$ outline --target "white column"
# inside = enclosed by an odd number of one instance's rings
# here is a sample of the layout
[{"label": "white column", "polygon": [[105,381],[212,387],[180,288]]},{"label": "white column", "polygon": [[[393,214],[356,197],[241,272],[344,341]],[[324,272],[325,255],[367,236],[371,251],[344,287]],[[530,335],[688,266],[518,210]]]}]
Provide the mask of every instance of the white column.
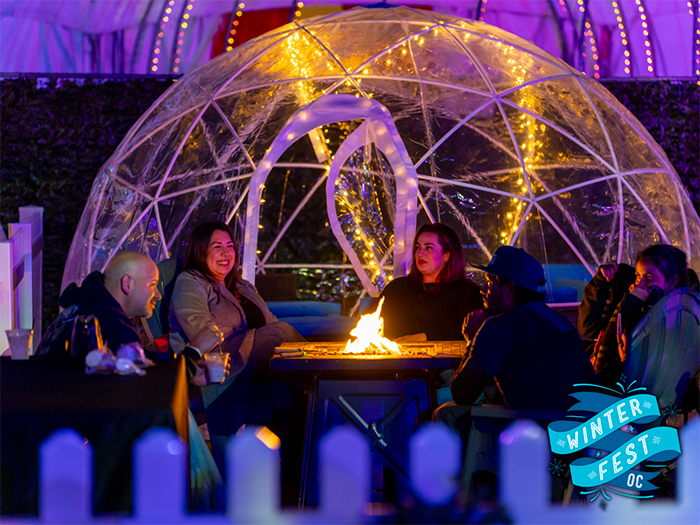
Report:
[{"label": "white column", "polygon": [[43,296],[43,246],[44,242],[43,231],[43,216],[44,208],[37,206],[24,206],[19,208],[19,215],[21,223],[31,224],[32,240],[32,299],[33,303],[32,312],[33,317],[32,326],[35,331],[33,341],[33,346],[32,353],[37,348],[42,336],[42,318]]},{"label": "white column", "polygon": [[21,266],[18,270],[17,275],[20,279],[19,282],[15,282],[15,299],[17,302],[17,328],[28,329],[33,328],[33,301],[32,242],[32,228],[30,224],[18,223],[9,223],[9,232],[10,238],[16,238],[17,242],[19,263]]},{"label": "white column", "polygon": [[17,254],[19,250],[18,245],[18,238],[12,238],[4,242],[0,242],[0,353],[7,351],[9,356],[9,347],[5,331],[16,328],[17,318],[15,295],[15,269],[18,264]]}]

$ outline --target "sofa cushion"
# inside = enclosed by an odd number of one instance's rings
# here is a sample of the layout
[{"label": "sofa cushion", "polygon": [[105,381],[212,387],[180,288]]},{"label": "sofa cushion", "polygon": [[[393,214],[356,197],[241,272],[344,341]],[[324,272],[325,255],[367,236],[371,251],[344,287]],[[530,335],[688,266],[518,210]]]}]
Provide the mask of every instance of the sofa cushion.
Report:
[{"label": "sofa cushion", "polygon": [[291,317],[318,316],[324,316],[335,315],[340,316],[341,312],[341,304],[337,303],[316,301],[271,301],[266,303],[269,309],[278,319],[282,318]]}]

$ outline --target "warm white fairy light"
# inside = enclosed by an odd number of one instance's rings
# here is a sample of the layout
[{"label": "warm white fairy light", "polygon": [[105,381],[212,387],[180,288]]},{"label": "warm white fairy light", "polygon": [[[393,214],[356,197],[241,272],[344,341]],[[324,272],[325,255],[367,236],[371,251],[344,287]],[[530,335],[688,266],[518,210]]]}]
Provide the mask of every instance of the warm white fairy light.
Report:
[{"label": "warm white fairy light", "polygon": [[157,38],[154,43],[154,47],[152,51],[152,55],[150,69],[154,73],[158,71],[159,67],[158,65],[161,57],[159,57],[162,47],[162,43],[164,39],[166,25],[172,16],[172,10],[176,0],[170,0],[163,11],[158,28]]},{"label": "warm white fairy light", "polygon": [[301,12],[304,5],[302,1],[297,1],[295,7],[294,15],[292,19],[292,20],[296,20],[301,17]]},{"label": "warm white fairy light", "polygon": [[[600,70],[599,57],[596,40],[594,34],[591,24],[587,21],[585,24],[586,29],[584,33],[584,38],[587,39],[586,41],[591,52],[591,57],[593,61],[594,76],[596,79],[600,78]],[[583,54],[584,58],[586,56],[585,51]]]},{"label": "warm white fairy light", "polygon": [[[519,135],[526,138],[520,142],[520,146],[523,165],[519,169],[519,176],[515,183],[517,192],[525,196],[529,196],[529,190],[527,181],[528,177],[533,188],[536,182],[530,177],[530,172],[538,162],[542,160],[542,151],[543,143],[541,139],[547,129],[543,124],[538,124],[535,118],[528,114],[523,112],[520,116],[518,123]],[[499,243],[506,245],[510,243],[520,224],[524,213],[523,202],[520,198],[514,197],[510,199],[510,209],[506,213],[503,223],[503,228],[500,232]],[[502,50],[507,57],[506,63],[511,67],[511,71],[515,76],[515,81],[518,85],[524,82],[528,68],[513,57],[514,49],[511,45]],[[522,108],[533,111],[534,98],[528,94],[529,86],[520,89],[521,98],[517,104]]]},{"label": "warm white fairy light", "polygon": [[[585,28],[583,34],[582,47],[587,46],[590,48],[591,53],[591,57],[593,61],[593,73],[595,78],[600,78],[600,69],[598,49],[591,23],[589,22],[585,22]],[[587,4],[582,0],[577,0],[579,10],[583,15],[583,19],[586,20],[586,8]],[[580,55],[584,58],[588,57],[586,51],[582,50]],[[581,69],[585,73],[584,68]]]},{"label": "warm white fairy light", "polygon": [[624,72],[627,74],[632,75],[632,70],[630,44],[628,37],[628,32],[625,26],[621,3],[620,4],[615,0],[611,0],[611,4],[613,8],[620,34],[621,41],[624,48],[624,65],[625,63]]},{"label": "warm white fairy light", "polygon": [[[694,2],[688,1],[689,12],[693,19],[693,48],[694,52],[693,61],[693,67],[695,76],[700,76],[700,0],[694,0]],[[698,85],[700,85],[700,80],[697,81]]]},{"label": "warm white fairy light", "polygon": [[174,65],[172,71],[174,73],[180,73],[180,68],[182,49],[184,42],[185,32],[189,25],[188,21],[190,18],[190,13],[196,0],[188,0],[183,10],[182,17],[180,21],[180,26],[178,29],[175,52],[175,57],[173,61]]},{"label": "warm white fairy light", "polygon": [[654,72],[653,52],[646,12],[641,0],[635,0],[642,24],[642,31],[644,36],[645,54],[646,54],[647,70],[650,72]]}]

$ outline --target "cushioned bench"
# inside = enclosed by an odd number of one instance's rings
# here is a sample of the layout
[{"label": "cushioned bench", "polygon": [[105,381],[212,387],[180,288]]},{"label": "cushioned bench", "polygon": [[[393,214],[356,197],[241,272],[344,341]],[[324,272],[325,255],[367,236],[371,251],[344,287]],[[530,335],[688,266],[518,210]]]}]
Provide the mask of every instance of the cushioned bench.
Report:
[{"label": "cushioned bench", "polygon": [[354,328],[357,322],[357,318],[341,316],[341,303],[310,301],[270,301],[266,303],[270,310],[278,319],[291,325],[302,335],[306,337],[315,337],[327,335],[346,335]]},{"label": "cushioned bench", "polygon": [[572,264],[548,264],[543,266],[547,283],[545,287],[547,290],[547,295],[546,302],[551,303],[576,302],[582,301],[584,289],[586,285],[593,277],[583,264],[576,265]]},{"label": "cushioned bench", "polygon": [[[295,328],[303,336],[317,340],[344,340],[349,337],[349,333],[357,324],[359,317],[341,316],[342,307],[340,303],[336,302],[304,301],[268,301],[267,306],[279,321],[286,322]],[[366,298],[361,301],[361,312],[365,309],[373,299]]]}]

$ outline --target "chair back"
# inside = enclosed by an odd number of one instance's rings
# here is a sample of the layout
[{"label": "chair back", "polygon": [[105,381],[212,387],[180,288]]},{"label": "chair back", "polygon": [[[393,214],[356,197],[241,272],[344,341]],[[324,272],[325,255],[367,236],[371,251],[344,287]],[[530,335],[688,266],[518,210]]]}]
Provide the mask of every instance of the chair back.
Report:
[{"label": "chair back", "polygon": [[158,290],[161,294],[162,298],[156,304],[153,315],[146,321],[149,329],[154,339],[158,339],[169,333],[170,329],[168,319],[170,302],[176,279],[181,272],[183,267],[183,261],[177,257],[164,260],[157,264],[159,272]]},{"label": "chair back", "polygon": [[633,380],[637,381],[636,386],[646,387],[648,392],[656,396],[660,407],[664,408],[680,400],[700,365],[700,294],[687,288],[679,288],[671,292],[654,305],[632,332],[624,368],[624,374],[629,384]]}]

